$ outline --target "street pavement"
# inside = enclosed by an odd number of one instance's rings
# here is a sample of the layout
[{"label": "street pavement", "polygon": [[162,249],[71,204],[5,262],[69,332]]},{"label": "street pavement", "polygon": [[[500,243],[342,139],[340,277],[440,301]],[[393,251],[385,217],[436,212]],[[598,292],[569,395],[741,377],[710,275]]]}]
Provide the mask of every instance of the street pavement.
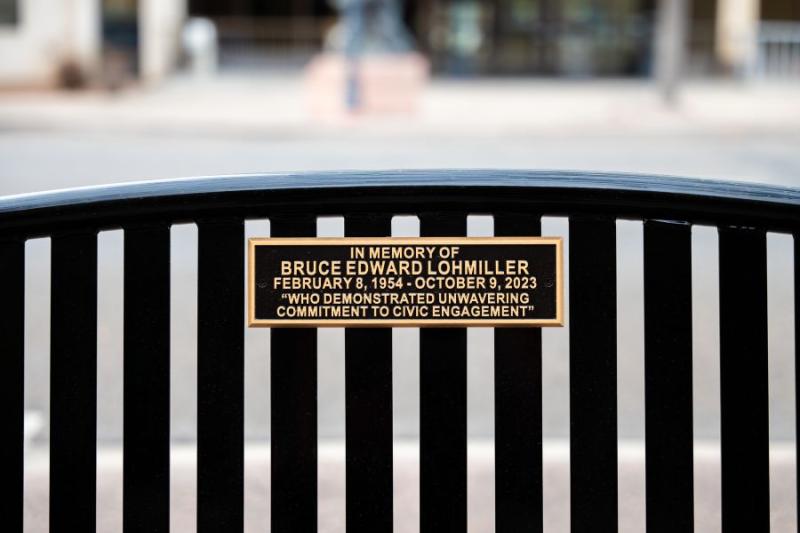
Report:
[{"label": "street pavement", "polygon": [[[311,117],[304,103],[302,78],[298,75],[246,76],[239,74],[201,83],[180,79],[153,90],[133,89],[114,95],[99,93],[0,93],[0,195],[118,182],[188,176],[331,169],[426,168],[507,168],[596,170],[666,174],[800,186],[800,86],[696,82],[688,85],[677,108],[664,107],[650,84],[639,82],[560,82],[521,80],[435,80],[415,116],[320,122]],[[643,389],[641,223],[623,221],[618,224],[619,336],[619,433],[627,444],[620,449],[621,530],[643,530]],[[696,479],[698,531],[719,531],[718,455],[714,452],[719,432],[719,377],[716,232],[711,228],[696,228],[693,236],[695,386]],[[794,387],[791,237],[769,235],[770,356],[770,434],[773,441],[773,531],[795,531]],[[196,228],[189,225],[173,228],[172,360],[172,432],[178,449],[173,474],[173,523],[178,531],[192,528],[193,466],[186,457],[196,430],[195,285]],[[118,530],[119,478],[118,444],[121,436],[121,295],[122,233],[106,231],[100,235],[98,440],[105,451],[99,462],[100,531]],[[544,331],[543,373],[545,457],[546,531],[568,531],[568,351],[569,328]],[[491,531],[491,441],[493,429],[491,330],[469,331],[468,388],[470,455],[470,532]],[[320,524],[323,531],[342,531],[344,394],[342,330],[320,332],[320,436],[329,442],[320,464]],[[252,451],[247,463],[248,532],[267,524],[268,458],[263,444],[269,439],[269,331],[246,333],[246,430]],[[48,403],[49,242],[39,239],[28,243],[26,333],[26,407],[46,415]],[[418,436],[418,371],[417,332],[403,329],[394,333],[395,434],[399,443],[413,442]],[[416,458],[413,445],[400,444],[396,458],[396,519],[399,531],[416,531]],[[26,475],[27,531],[41,531],[37,524],[46,524],[45,428],[29,450]],[[394,235],[413,235],[419,229],[415,219],[395,219]],[[491,220],[472,216],[469,226],[471,235],[491,234]],[[545,219],[545,233],[569,236],[565,219]],[[340,235],[344,229],[341,220],[322,220],[319,225],[320,235]],[[268,235],[268,221],[248,222],[247,235]]]}]

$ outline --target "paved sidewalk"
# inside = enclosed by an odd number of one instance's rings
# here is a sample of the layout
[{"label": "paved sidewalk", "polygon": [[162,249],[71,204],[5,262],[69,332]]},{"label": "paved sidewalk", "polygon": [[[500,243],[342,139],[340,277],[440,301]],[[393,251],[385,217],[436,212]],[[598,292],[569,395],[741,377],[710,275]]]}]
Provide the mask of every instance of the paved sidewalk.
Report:
[{"label": "paved sidewalk", "polygon": [[652,84],[645,80],[621,81],[568,81],[521,79],[433,80],[425,93],[419,112],[412,116],[383,118],[365,117],[344,123],[322,123],[310,117],[301,72],[255,76],[227,75],[203,83],[179,78],[152,90],[130,89],[118,94],[95,92],[38,92],[28,93],[0,92],[0,130],[63,129],[81,131],[101,130],[226,135],[266,135],[315,137],[342,134],[450,136],[496,136],[614,134],[682,134],[697,133],[736,134],[755,131],[774,132],[800,131],[800,86],[787,84],[758,85],[729,82],[688,82],[678,108],[665,107]]}]

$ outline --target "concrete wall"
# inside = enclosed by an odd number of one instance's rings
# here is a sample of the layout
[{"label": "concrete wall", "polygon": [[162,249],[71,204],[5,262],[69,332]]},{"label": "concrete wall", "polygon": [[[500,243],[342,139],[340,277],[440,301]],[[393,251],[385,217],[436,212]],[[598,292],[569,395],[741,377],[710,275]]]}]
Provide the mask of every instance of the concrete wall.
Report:
[{"label": "concrete wall", "polygon": [[58,70],[65,63],[74,62],[87,72],[92,72],[97,68],[100,55],[100,31],[99,0],[20,0],[20,19],[15,26],[0,26],[0,85],[13,86],[32,86],[51,85],[56,82]]},{"label": "concrete wall", "polygon": [[[73,63],[79,66],[86,75],[99,74],[102,45],[101,0],[20,0],[20,20],[15,26],[0,26],[0,86],[51,86],[57,83],[59,70],[64,64]],[[180,32],[186,17],[186,0],[139,0],[140,46],[142,80],[150,83],[161,81],[174,69],[178,57]]]},{"label": "concrete wall", "polygon": [[147,83],[154,83],[162,80],[175,68],[178,57],[180,33],[187,16],[187,0],[139,0],[140,46],[139,50],[141,62],[141,77]]},{"label": "concrete wall", "polygon": [[716,41],[715,46],[718,60],[721,65],[731,73],[741,75],[746,73],[752,66],[755,59],[756,47],[760,14],[760,0],[718,0],[718,13],[716,23]]}]

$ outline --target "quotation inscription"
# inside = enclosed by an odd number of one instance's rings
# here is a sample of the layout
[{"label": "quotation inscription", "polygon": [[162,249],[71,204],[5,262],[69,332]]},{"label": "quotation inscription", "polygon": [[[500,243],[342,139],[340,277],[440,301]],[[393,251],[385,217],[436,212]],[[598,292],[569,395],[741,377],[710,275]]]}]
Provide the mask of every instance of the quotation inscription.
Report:
[{"label": "quotation inscription", "polygon": [[397,325],[437,326],[450,325],[561,325],[561,243],[559,238],[529,238],[307,239],[252,239],[250,245],[250,325],[273,326],[362,326]]}]

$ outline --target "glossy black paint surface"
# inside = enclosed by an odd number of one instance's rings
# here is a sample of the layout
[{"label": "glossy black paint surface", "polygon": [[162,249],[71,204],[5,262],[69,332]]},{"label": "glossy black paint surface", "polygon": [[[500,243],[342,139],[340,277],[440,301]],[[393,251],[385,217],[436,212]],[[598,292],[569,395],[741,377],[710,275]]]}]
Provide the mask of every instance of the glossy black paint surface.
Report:
[{"label": "glossy black paint surface", "polygon": [[604,214],[624,218],[672,219],[696,223],[770,227],[789,231],[800,222],[800,190],[766,185],[644,175],[553,171],[443,170],[415,170],[411,171],[333,172],[234,176],[143,182],[23,195],[0,198],[0,232],[25,226],[25,236],[47,235],[53,227],[90,226],[100,229],[120,228],[125,222],[165,219],[175,222],[189,222],[201,217],[226,215],[247,218],[267,217],[276,214],[303,214],[332,215],[377,212],[416,213],[422,205],[428,211],[469,213],[524,212],[534,209],[543,215]]},{"label": "glossy black paint surface", "polygon": [[[421,328],[420,334],[420,533],[446,533],[467,531],[467,332],[465,328]],[[420,236],[465,236],[467,231],[467,219],[465,214],[422,213],[420,217]]]},{"label": "glossy black paint surface", "polygon": [[78,233],[59,233],[53,236],[51,245],[52,267],[51,271],[50,428],[50,532],[94,531],[96,523],[96,498],[97,356],[97,238],[94,232],[87,231]]},{"label": "glossy black paint surface", "polygon": [[[542,330],[538,328],[497,328],[494,333],[495,455],[495,533],[538,532],[543,531],[543,488],[542,425]],[[494,216],[494,234],[500,236],[534,236],[541,234],[541,218],[534,214],[520,215],[501,215]]]},{"label": "glossy black paint surface", "polygon": [[[393,526],[393,434],[392,383],[392,328],[346,328],[345,333],[346,456],[346,516],[347,530],[351,533],[391,533]],[[346,217],[345,222],[345,235],[349,237],[383,237],[391,235],[391,214]]]},{"label": "glossy black paint surface", "polygon": [[170,487],[170,231],[167,223],[148,226],[126,228],[124,236],[124,290],[123,451],[123,528],[125,533],[165,533],[169,531]]},{"label": "glossy black paint surface", "polygon": [[692,274],[691,229],[690,225],[648,220],[644,224],[645,374],[645,419],[647,532],[654,533],[691,532],[694,528],[694,516],[692,340]]},{"label": "glossy black paint surface", "polygon": [[[198,336],[198,532],[243,530],[244,326],[244,219],[270,218],[273,236],[315,236],[317,216],[344,215],[347,235],[387,235],[393,214],[419,214],[423,235],[465,235],[467,214],[493,214],[497,235],[534,235],[542,215],[570,217],[570,293],[571,531],[614,531],[617,527],[616,219],[625,218],[645,221],[645,353],[648,532],[693,530],[691,332],[691,296],[691,224],[710,224],[720,229],[720,298],[723,530],[762,531],[769,526],[766,268],[765,232],[800,229],[800,189],[651,176],[564,172],[438,170],[434,171],[341,172],[205,178],[121,185],[0,198],[0,270],[5,297],[0,304],[3,394],[9,440],[2,445],[3,484],[13,493],[2,504],[10,532],[22,529],[22,383],[24,339],[24,239],[52,235],[51,466],[50,531],[94,530],[95,520],[97,230],[124,228],[126,241],[125,364],[125,530],[168,530],[169,360],[169,226],[177,222],[196,222],[199,229]],[[541,330],[511,329],[495,331],[496,525],[497,532],[541,531],[543,514],[541,438]],[[466,434],[466,330],[425,329],[420,333],[421,532],[464,531],[467,523]],[[310,532],[317,531],[317,331],[277,329],[271,330],[272,531]],[[347,330],[346,339],[348,528],[352,531],[390,531],[392,527],[392,358],[390,330]]]},{"label": "glossy black paint surface", "polygon": [[617,362],[616,223],[610,218],[575,217],[570,219],[570,300],[570,407],[571,529],[573,533],[616,532],[618,527],[617,428]]},{"label": "glossy black paint surface", "polygon": [[[271,383],[271,531],[282,532],[312,533],[317,531],[318,513],[317,492],[318,488],[317,391],[317,331],[312,329],[273,328],[270,333],[271,339],[270,365]],[[272,218],[270,223],[271,237],[310,236],[316,235],[316,219],[310,214],[300,216]]]}]

